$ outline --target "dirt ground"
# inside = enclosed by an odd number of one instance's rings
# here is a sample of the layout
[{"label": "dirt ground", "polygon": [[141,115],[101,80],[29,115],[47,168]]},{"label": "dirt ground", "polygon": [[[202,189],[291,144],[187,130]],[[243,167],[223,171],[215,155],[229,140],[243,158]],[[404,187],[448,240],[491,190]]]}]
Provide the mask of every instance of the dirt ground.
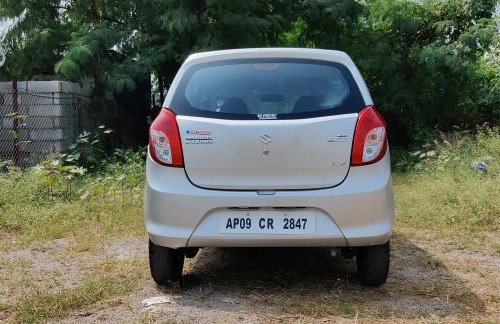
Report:
[{"label": "dirt ground", "polygon": [[[68,323],[119,322],[285,322],[401,322],[410,320],[420,322],[500,322],[500,256],[493,251],[480,251],[457,249],[431,235],[420,235],[412,237],[397,232],[392,241],[392,259],[390,276],[385,286],[378,288],[366,288],[357,283],[354,260],[339,256],[332,257],[328,249],[265,249],[261,248],[229,249],[204,249],[193,259],[187,259],[182,283],[174,287],[158,288],[150,278],[147,262],[147,237],[137,237],[109,242],[92,251],[75,251],[71,239],[61,239],[18,250],[0,251],[0,281],[0,303],[9,304],[38,289],[53,291],[70,288],[97,271],[110,273],[130,270],[135,272],[133,289],[126,294],[105,299],[80,309],[73,309],[63,318],[52,321]],[[166,296],[166,303],[147,307],[140,302],[153,296]],[[0,309],[0,320],[10,321],[13,317],[8,311]]]}]

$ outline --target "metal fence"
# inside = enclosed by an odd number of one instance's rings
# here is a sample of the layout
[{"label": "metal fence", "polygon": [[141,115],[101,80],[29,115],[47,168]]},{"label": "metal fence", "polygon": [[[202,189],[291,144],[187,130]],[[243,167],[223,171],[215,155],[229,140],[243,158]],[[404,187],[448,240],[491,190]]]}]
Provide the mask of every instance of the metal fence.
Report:
[{"label": "metal fence", "polygon": [[58,92],[51,92],[45,93],[20,90],[0,90],[0,162],[7,162],[23,168],[34,165],[49,154],[62,151],[71,144],[82,130],[82,110],[85,100],[82,96]]}]

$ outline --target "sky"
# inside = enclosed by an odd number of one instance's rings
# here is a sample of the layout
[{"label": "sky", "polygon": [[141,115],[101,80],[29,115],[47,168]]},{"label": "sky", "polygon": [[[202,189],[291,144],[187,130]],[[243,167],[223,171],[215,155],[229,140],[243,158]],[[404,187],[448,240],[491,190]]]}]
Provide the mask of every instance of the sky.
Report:
[{"label": "sky", "polygon": [[13,20],[9,20],[11,19],[7,20],[0,20],[0,40],[1,40],[8,29],[13,23]]}]

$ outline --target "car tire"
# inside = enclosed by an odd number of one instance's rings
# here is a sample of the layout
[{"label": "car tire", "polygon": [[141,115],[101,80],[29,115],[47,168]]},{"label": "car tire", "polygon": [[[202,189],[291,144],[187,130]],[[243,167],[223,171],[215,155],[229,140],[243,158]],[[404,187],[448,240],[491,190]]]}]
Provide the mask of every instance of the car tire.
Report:
[{"label": "car tire", "polygon": [[388,241],[387,243],[381,245],[367,246],[356,248],[356,260],[359,278],[364,285],[371,286],[380,286],[385,283],[388,276],[390,260],[390,245]]},{"label": "car tire", "polygon": [[165,285],[171,282],[178,282],[181,278],[185,255],[183,249],[174,249],[156,245],[149,239],[149,258],[151,275],[154,281],[159,285]]}]

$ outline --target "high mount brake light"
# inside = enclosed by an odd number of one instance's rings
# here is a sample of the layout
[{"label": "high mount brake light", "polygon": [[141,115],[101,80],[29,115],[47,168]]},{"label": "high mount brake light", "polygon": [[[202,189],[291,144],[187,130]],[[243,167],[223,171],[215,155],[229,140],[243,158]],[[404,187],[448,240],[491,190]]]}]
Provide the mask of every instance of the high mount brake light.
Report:
[{"label": "high mount brake light", "polygon": [[181,140],[175,114],[169,109],[163,108],[150,127],[149,138],[149,151],[151,156],[154,161],[162,165],[174,167],[184,167],[182,152]]},{"label": "high mount brake light", "polygon": [[359,166],[374,163],[380,160],[385,154],[387,150],[387,139],[385,122],[372,104],[362,109],[359,114],[354,136],[351,161],[351,166]]}]

